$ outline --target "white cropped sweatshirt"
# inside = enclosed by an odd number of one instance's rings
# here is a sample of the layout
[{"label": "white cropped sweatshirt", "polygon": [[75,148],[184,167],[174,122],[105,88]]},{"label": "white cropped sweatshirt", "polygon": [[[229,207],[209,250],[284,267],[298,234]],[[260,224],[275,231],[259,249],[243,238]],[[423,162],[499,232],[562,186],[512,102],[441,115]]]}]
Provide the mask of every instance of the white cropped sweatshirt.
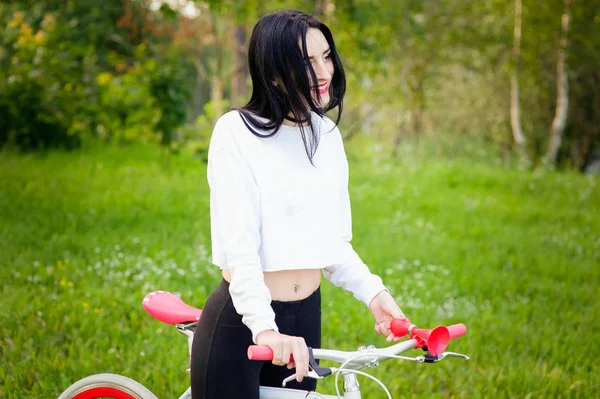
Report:
[{"label": "white cropped sweatshirt", "polygon": [[318,147],[311,164],[307,156],[299,128],[282,125],[277,134],[269,138],[259,138],[248,130],[237,111],[231,111],[222,116],[216,124],[210,143],[208,161],[208,180],[210,188],[210,208],[213,263],[231,273],[230,292],[235,309],[242,317],[243,323],[251,330],[254,343],[259,332],[272,329],[278,331],[271,304],[271,295],[264,281],[263,272],[302,269],[323,269],[324,276],[333,284],[351,292],[358,299],[368,305],[373,298],[385,288],[380,277],[371,273],[351,245],[352,231],[350,202],[348,190],[348,164],[339,130],[331,120],[313,114],[314,127],[320,135]]}]

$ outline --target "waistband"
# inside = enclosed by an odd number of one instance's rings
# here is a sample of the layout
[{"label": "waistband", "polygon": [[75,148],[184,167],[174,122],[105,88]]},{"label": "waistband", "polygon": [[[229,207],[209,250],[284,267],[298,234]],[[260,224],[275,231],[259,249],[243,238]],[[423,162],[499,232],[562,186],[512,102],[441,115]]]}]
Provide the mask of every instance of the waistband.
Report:
[{"label": "waistband", "polygon": [[[301,306],[306,303],[311,302],[316,298],[320,296],[320,284],[316,290],[307,297],[299,300],[289,301],[272,300],[270,305],[274,306],[293,307]],[[230,283],[223,279],[217,289],[222,295],[230,296],[229,289]]]}]

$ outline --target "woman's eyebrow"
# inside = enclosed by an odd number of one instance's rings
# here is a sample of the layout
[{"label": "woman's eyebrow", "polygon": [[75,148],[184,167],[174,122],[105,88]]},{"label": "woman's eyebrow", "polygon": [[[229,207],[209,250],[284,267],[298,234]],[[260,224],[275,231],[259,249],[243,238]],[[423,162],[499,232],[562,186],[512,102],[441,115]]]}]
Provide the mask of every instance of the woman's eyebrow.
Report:
[{"label": "woman's eyebrow", "polygon": [[[329,49],[328,47],[322,54],[323,55],[325,55],[332,50],[330,48]],[[309,59],[310,60],[314,59],[314,56],[310,56]]]}]

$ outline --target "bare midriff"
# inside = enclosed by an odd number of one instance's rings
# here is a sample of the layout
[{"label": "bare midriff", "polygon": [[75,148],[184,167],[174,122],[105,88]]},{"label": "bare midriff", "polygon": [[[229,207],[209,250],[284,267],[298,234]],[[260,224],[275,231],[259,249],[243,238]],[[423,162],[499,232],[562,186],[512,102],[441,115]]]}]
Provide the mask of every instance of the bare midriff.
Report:
[{"label": "bare midriff", "polygon": [[[302,269],[298,270],[287,270],[272,272],[264,272],[264,280],[271,293],[272,300],[285,301],[292,301],[304,299],[309,296],[319,287],[321,279],[321,269]],[[222,270],[223,277],[226,281],[231,282],[231,273],[227,270]]]}]

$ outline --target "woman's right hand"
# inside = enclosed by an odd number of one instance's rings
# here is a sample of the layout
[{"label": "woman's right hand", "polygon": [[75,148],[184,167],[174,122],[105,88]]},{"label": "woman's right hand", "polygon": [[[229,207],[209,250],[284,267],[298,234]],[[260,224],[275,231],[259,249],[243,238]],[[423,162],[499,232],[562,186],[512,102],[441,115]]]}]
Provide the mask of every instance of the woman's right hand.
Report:
[{"label": "woman's right hand", "polygon": [[[257,345],[265,345],[269,347],[273,350],[273,357],[272,364],[279,366],[287,365],[288,369],[296,367],[296,380],[300,383],[308,373],[308,366],[309,358],[308,349],[304,338],[281,334],[273,330],[267,330],[258,334],[256,340]],[[289,360],[292,355],[294,360]]]}]

